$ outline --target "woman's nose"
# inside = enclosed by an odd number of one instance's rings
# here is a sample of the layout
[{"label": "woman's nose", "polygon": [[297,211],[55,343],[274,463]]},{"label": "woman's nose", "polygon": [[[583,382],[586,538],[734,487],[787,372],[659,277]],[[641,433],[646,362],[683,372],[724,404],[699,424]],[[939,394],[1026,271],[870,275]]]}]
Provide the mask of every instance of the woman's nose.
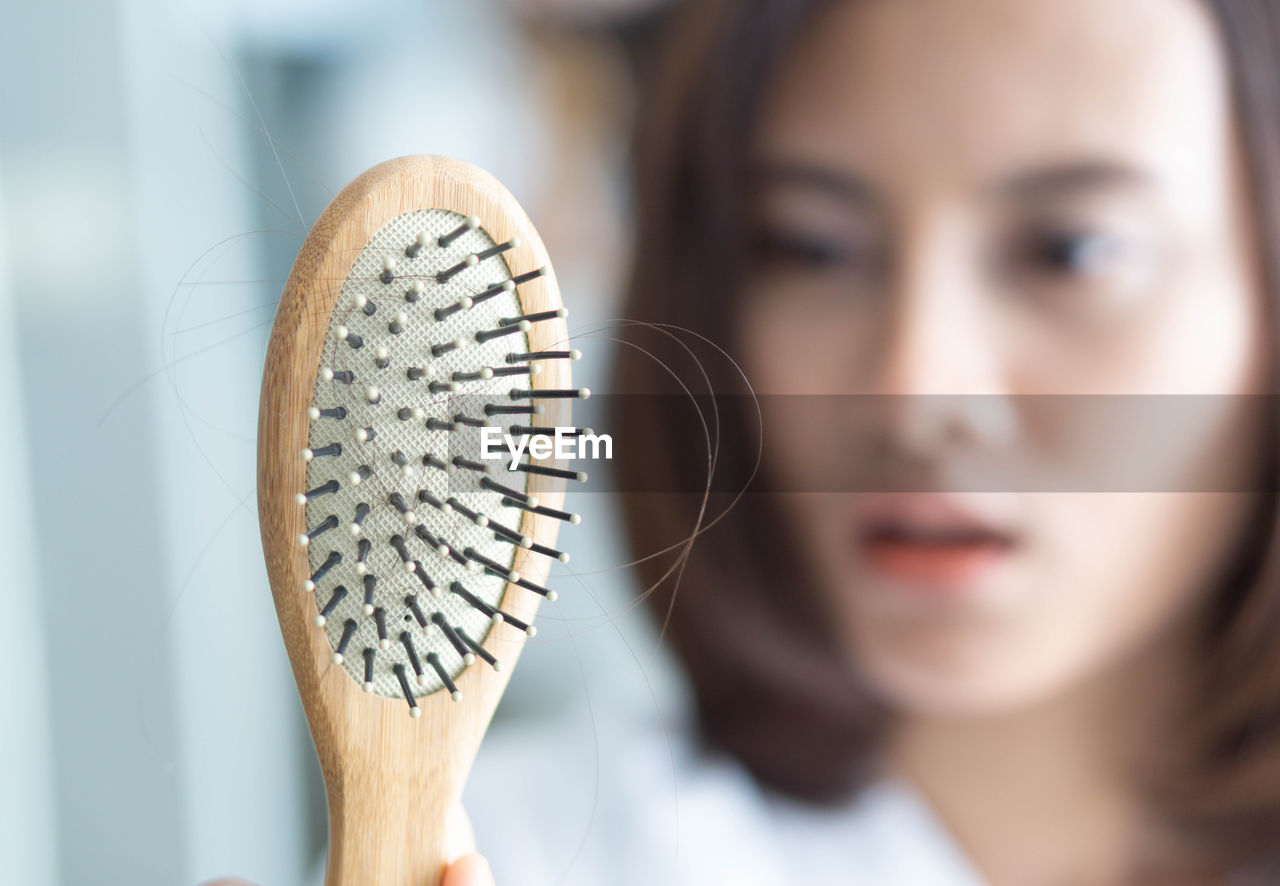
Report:
[{"label": "woman's nose", "polygon": [[978,262],[967,257],[963,233],[940,225],[922,226],[901,251],[890,281],[882,316],[883,332],[874,362],[871,392],[876,395],[881,428],[897,447],[911,450],[918,456],[936,455],[942,448],[962,440],[995,439],[1007,435],[1011,410],[1003,344],[997,336],[999,306],[983,282]]}]

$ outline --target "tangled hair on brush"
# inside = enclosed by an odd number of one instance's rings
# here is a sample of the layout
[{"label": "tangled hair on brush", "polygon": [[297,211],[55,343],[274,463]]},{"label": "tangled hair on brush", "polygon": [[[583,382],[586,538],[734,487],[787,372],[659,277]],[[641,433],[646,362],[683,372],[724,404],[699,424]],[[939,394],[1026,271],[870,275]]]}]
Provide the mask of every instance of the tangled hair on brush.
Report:
[{"label": "tangled hair on brush", "polygon": [[[849,797],[875,773],[875,755],[889,718],[862,684],[819,594],[786,536],[786,527],[763,476],[728,515],[698,539],[680,573],[669,574],[679,549],[640,566],[652,610],[692,683],[703,740],[738,757],[763,784],[817,803]],[[756,106],[774,67],[807,15],[831,0],[715,0],[693,3],[672,21],[646,86],[635,146],[636,242],[625,317],[683,327],[725,346],[734,340],[735,303],[747,265],[749,153]],[[1271,491],[1202,620],[1196,685],[1191,685],[1176,752],[1148,779],[1151,809],[1197,848],[1206,865],[1262,876],[1269,883],[1280,875],[1280,526]],[[1230,69],[1273,325],[1280,316],[1280,7],[1271,0],[1201,0],[1221,36]],[[615,464],[623,489],[675,488],[700,489],[708,467],[705,455],[663,411],[663,398],[630,398],[611,417],[611,425],[643,459],[620,458]],[[679,542],[696,523],[702,495],[646,492],[625,495],[624,515],[634,556],[643,557]],[[620,393],[669,392],[666,372],[628,347],[620,352],[613,389]],[[724,446],[716,463],[720,489],[747,482],[756,453],[743,446]],[[755,440],[754,416],[732,411],[742,398],[726,398],[720,440]],[[742,384],[724,360],[707,363],[716,392],[736,392]],[[682,377],[697,377],[677,347],[652,344]],[[718,515],[730,497],[713,495],[706,514]],[[1276,421],[1269,417],[1270,453],[1279,452]]]}]

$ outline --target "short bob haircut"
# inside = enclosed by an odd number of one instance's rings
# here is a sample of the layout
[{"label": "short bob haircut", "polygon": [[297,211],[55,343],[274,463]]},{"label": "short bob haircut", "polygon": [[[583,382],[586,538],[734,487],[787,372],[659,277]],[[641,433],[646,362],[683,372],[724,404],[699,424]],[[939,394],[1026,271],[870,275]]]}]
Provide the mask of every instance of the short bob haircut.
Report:
[{"label": "short bob haircut", "polygon": [[[876,772],[876,752],[888,719],[859,680],[797,556],[762,477],[748,495],[693,546],[678,575],[673,554],[649,559],[640,566],[651,608],[691,681],[701,736],[707,744],[736,756],[763,785],[818,803],[850,797]],[[636,256],[625,308],[627,318],[686,328],[731,350],[735,310],[749,248],[746,199],[751,183],[750,142],[757,103],[771,72],[804,19],[830,0],[715,0],[693,3],[672,22],[645,82],[635,146]],[[1274,506],[1274,465],[1268,465],[1263,509],[1203,614],[1198,684],[1189,687],[1185,720],[1170,731],[1179,746],[1147,781],[1151,806],[1212,869],[1250,872],[1280,883],[1280,534]],[[1273,0],[1202,0],[1218,30],[1229,62],[1272,321],[1280,308],[1280,5]],[[683,539],[696,521],[702,495],[633,490],[701,488],[707,467],[705,453],[665,411],[662,398],[616,398],[610,428],[628,442],[615,466],[624,495],[624,516],[634,557],[646,557]],[[632,394],[671,390],[667,372],[632,348],[621,348],[613,390]],[[719,454],[720,489],[746,480],[756,453],[745,446],[727,446]],[[722,412],[721,440],[754,439],[753,416]],[[657,335],[648,345],[688,379],[694,370]],[[720,391],[737,389],[726,361],[710,359],[714,387]],[[1269,418],[1267,452],[1279,452],[1273,415]],[[713,517],[727,502],[727,496],[715,495],[706,514]]]}]

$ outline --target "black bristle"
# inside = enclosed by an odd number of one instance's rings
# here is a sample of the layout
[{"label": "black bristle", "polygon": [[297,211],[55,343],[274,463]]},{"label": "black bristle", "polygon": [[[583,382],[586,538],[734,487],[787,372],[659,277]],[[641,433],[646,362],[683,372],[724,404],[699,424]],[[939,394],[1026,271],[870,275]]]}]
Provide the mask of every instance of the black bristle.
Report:
[{"label": "black bristle", "polygon": [[499,662],[461,627],[455,627],[455,631],[460,638],[475,654],[475,655],[483,660],[496,670],[500,667]]},{"label": "black bristle", "polygon": [[311,574],[310,579],[312,585],[318,584],[320,580],[342,561],[342,557],[340,553],[336,551],[331,551],[323,563]]},{"label": "black bristle", "polygon": [[449,642],[455,649],[460,657],[465,658],[469,651],[442,613],[436,612],[431,616],[431,621],[436,624]]},{"label": "black bristle", "polygon": [[345,586],[338,585],[334,590],[329,600],[321,610],[319,614],[326,619],[331,615],[341,601],[347,596],[348,592]]},{"label": "black bristle", "polygon": [[339,522],[336,515],[330,514],[325,520],[318,524],[307,533],[306,537],[309,542],[326,532],[337,527]]},{"label": "black bristle", "polygon": [[393,666],[393,670],[400,684],[404,696],[410,708],[411,712],[416,713],[418,709],[416,698],[414,696],[406,675],[405,669],[402,664],[397,663]]},{"label": "black bristle", "polygon": [[456,701],[460,696],[456,686],[443,666],[437,654],[433,652],[426,655],[426,660],[436,672],[446,689]]}]

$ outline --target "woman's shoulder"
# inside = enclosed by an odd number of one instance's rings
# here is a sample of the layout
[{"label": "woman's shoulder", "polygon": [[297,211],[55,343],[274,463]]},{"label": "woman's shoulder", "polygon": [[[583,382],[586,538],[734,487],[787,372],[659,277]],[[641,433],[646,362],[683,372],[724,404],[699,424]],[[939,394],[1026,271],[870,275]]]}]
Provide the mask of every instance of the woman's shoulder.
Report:
[{"label": "woman's shoulder", "polygon": [[736,760],[699,746],[685,720],[664,724],[654,718],[598,717],[585,710],[571,711],[535,725],[508,725],[492,730],[481,749],[464,796],[480,850],[490,858],[499,884],[522,886],[630,886],[634,884],[769,886],[861,882],[884,884],[929,882],[932,886],[981,886],[922,801],[903,784],[879,782],[842,807],[818,809],[763,790]]}]

